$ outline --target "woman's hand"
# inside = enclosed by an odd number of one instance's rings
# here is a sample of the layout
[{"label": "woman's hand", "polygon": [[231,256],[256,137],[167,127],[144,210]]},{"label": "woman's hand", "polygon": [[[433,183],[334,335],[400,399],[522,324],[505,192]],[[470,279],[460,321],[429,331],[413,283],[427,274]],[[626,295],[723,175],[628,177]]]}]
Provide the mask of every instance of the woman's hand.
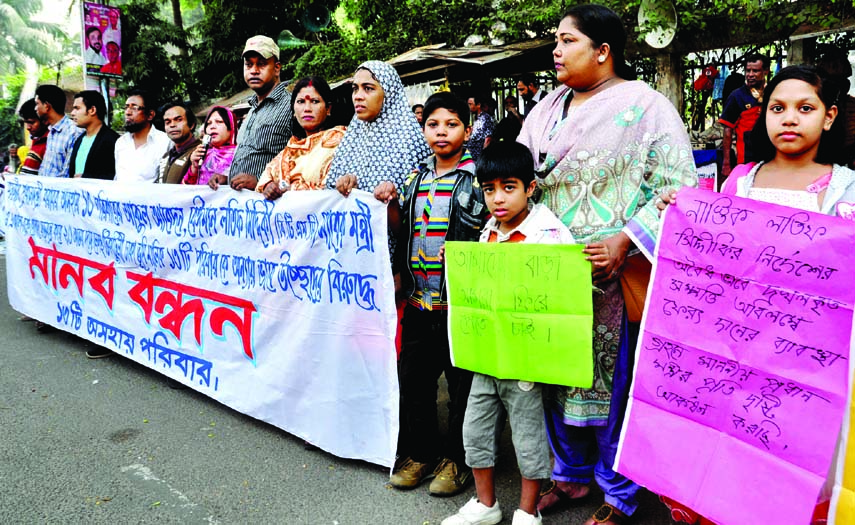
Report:
[{"label": "woman's hand", "polygon": [[353,189],[357,187],[358,181],[356,175],[352,174],[345,174],[338,179],[336,183],[336,190],[344,196],[348,197],[350,193]]},{"label": "woman's hand", "polygon": [[388,181],[384,181],[377,185],[374,191],[374,196],[377,200],[387,204],[398,197],[398,194],[394,183]]},{"label": "woman's hand", "polygon": [[227,179],[227,175],[223,174],[215,174],[209,179],[208,184],[211,189],[218,190],[219,185],[223,185],[227,184],[228,180]]},{"label": "woman's hand", "polygon": [[444,244],[439,248],[438,255],[438,259],[440,263],[444,264],[445,245]]},{"label": "woman's hand", "polygon": [[668,205],[676,204],[677,192],[672,190],[666,190],[661,193],[655,200],[655,204],[657,208],[660,212],[660,217],[662,212],[666,209]]},{"label": "woman's hand", "polygon": [[246,173],[241,173],[231,179],[230,184],[231,188],[235,190],[239,190],[246,189],[255,190],[257,183],[257,178],[253,175]]},{"label": "woman's hand", "polygon": [[285,193],[280,187],[279,181],[271,180],[264,187],[262,193],[267,200],[273,201],[281,197]]},{"label": "woman's hand", "polygon": [[206,149],[206,145],[201,144],[195,148],[190,157],[191,165],[191,169],[195,168],[197,172],[204,155]]},{"label": "woman's hand", "polygon": [[631,244],[629,237],[625,233],[621,232],[600,242],[591,243],[586,245],[583,253],[587,254],[586,260],[592,262],[592,269],[593,283],[598,286],[603,283],[611,281],[617,278],[623,266],[628,251]]}]

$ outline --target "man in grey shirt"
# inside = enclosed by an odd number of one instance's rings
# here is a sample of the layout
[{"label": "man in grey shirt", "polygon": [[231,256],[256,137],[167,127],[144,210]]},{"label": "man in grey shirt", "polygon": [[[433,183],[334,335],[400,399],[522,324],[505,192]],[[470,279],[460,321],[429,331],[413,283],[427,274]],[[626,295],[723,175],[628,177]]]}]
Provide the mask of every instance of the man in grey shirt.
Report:
[{"label": "man in grey shirt", "polygon": [[[247,84],[256,94],[249,101],[251,108],[238,134],[238,143],[228,177],[229,185],[234,189],[255,189],[259,177],[268,163],[285,148],[291,136],[291,99],[285,84],[281,83],[279,76],[281,68],[278,45],[270,38],[260,34],[249,39],[242,54],[244,62],[244,77]],[[226,182],[226,176],[210,178],[209,185],[215,189]]]}]

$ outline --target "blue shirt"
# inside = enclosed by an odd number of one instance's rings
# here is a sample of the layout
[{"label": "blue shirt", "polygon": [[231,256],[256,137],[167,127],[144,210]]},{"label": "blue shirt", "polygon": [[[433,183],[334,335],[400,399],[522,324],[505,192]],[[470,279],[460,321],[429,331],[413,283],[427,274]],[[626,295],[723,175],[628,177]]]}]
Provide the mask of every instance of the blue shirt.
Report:
[{"label": "blue shirt", "polygon": [[78,128],[66,115],[61,120],[49,128],[46,150],[39,171],[39,175],[54,177],[67,177],[69,169],[71,155],[76,138],[84,132],[83,128]]},{"label": "blue shirt", "polygon": [[82,174],[85,172],[85,167],[91,147],[97,135],[83,137],[77,153],[73,175]]}]

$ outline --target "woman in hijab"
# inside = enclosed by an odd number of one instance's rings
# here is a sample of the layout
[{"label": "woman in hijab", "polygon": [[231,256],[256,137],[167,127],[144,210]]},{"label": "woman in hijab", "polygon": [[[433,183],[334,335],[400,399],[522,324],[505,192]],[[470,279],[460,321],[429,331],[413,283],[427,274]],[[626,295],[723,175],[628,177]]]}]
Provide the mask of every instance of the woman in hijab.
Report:
[{"label": "woman in hijab", "polygon": [[206,118],[204,132],[206,137],[210,137],[209,142],[203,141],[191,155],[191,166],[182,182],[184,184],[207,184],[210,178],[215,174],[227,174],[233,159],[236,147],[236,139],[237,131],[234,114],[227,108],[222,106],[215,106],[209,112]]},{"label": "woman in hijab", "polygon": [[410,172],[431,153],[418,123],[408,103],[401,80],[393,67],[381,61],[367,61],[357,68],[352,85],[355,114],[336,152],[327,180],[327,187],[337,189],[346,196],[353,187],[372,192],[380,182],[391,181],[399,189]]}]

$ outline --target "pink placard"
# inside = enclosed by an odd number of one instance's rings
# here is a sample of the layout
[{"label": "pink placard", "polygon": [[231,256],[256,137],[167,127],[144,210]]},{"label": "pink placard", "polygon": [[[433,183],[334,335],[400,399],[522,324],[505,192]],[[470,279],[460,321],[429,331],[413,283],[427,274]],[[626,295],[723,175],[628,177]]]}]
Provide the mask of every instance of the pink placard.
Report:
[{"label": "pink placard", "polygon": [[855,224],[842,219],[693,189],[683,189],[664,219],[640,337],[630,402],[621,437],[616,469],[640,484],[680,502],[713,521],[722,525],[759,523],[806,525],[830,466],[846,404],[855,285],[850,273],[855,266]]}]

